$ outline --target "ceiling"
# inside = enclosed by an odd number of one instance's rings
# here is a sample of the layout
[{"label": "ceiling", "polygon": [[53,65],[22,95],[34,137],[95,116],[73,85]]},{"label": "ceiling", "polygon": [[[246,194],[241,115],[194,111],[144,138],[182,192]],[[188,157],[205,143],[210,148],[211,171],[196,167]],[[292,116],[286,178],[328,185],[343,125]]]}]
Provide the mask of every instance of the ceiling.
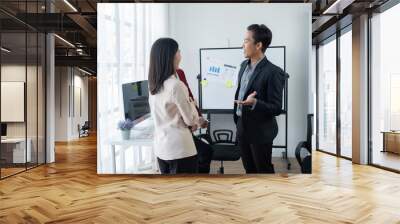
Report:
[{"label": "ceiling", "polygon": [[[96,72],[96,52],[97,46],[96,42],[97,34],[97,11],[96,3],[119,2],[135,2],[135,1],[91,0],[47,0],[48,4],[46,9],[46,0],[1,0],[0,5],[0,20],[2,32],[7,33],[3,35],[4,41],[2,42],[4,47],[6,42],[12,47],[21,51],[25,50],[25,38],[22,38],[27,27],[30,31],[49,32],[55,32],[58,36],[55,40],[56,65],[61,65],[78,66],[86,68],[94,73]],[[312,3],[313,16],[312,21],[313,43],[317,42],[334,32],[337,25],[337,21],[347,17],[351,24],[351,17],[379,6],[389,0],[266,0],[268,1],[254,0],[246,1],[242,0],[218,1],[209,0],[204,2],[258,2],[281,3]],[[165,0],[157,1],[136,1],[137,2],[172,2]],[[34,43],[28,45],[28,52],[32,51],[31,47],[35,47]],[[201,2],[199,1],[181,1],[177,0],[173,2]],[[53,13],[48,13],[52,7]],[[341,25],[346,26],[345,21]]]}]

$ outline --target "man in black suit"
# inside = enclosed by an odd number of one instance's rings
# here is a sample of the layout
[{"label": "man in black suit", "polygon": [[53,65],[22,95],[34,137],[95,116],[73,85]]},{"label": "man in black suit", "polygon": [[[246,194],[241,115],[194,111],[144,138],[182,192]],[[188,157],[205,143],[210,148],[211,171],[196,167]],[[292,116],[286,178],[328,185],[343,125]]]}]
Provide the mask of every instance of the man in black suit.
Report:
[{"label": "man in black suit", "polygon": [[234,114],[234,120],[237,126],[238,143],[241,150],[241,154],[242,160],[246,173],[274,173],[274,168],[271,161],[273,140],[277,136],[278,130],[277,122],[275,117],[282,113],[282,99],[285,80],[288,76],[283,70],[269,61],[265,55],[265,51],[270,44],[272,39],[272,33],[269,28],[264,25],[253,24],[248,26],[243,45],[244,54],[247,59],[242,64],[238,76],[239,85],[235,95]]}]

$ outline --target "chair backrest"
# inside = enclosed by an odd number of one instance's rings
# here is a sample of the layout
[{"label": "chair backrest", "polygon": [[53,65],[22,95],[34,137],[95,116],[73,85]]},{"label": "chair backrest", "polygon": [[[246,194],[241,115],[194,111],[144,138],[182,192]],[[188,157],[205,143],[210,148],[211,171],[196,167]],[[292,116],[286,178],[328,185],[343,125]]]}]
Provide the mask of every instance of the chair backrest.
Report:
[{"label": "chair backrest", "polygon": [[236,142],[232,141],[233,137],[233,131],[228,129],[220,129],[218,130],[214,130],[213,132],[213,136],[215,140],[214,144],[215,143],[230,143],[234,144]]},{"label": "chair backrest", "polygon": [[234,122],[232,113],[214,113],[208,112],[207,115],[207,119],[209,120],[209,124],[205,134],[207,134],[212,138],[212,142],[225,143],[232,144],[236,144],[236,126]]},{"label": "chair backrest", "polygon": [[85,121],[84,126],[83,124],[82,128],[89,128],[90,127],[89,124],[90,124],[89,121]]},{"label": "chair backrest", "polygon": [[311,114],[308,114],[307,117],[307,133],[306,148],[311,154],[312,142],[313,125],[313,116],[315,115]]}]

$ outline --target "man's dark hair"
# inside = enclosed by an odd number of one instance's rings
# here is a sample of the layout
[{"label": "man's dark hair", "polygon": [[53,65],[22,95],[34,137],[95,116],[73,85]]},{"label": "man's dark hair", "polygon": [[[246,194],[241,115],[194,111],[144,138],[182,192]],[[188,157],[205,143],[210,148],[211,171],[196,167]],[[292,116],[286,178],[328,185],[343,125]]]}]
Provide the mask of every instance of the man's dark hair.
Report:
[{"label": "man's dark hair", "polygon": [[170,38],[161,38],[156,40],[152,46],[150,56],[149,74],[148,75],[149,89],[152,95],[156,94],[160,91],[163,86],[164,81],[168,79],[172,75],[175,73],[174,64],[174,57],[178,50],[178,43],[174,40]]},{"label": "man's dark hair", "polygon": [[263,24],[253,24],[247,27],[248,32],[249,31],[252,31],[253,35],[253,38],[256,44],[259,42],[263,43],[262,44],[262,52],[264,53],[271,43],[272,39],[272,33],[270,29],[266,26]]}]

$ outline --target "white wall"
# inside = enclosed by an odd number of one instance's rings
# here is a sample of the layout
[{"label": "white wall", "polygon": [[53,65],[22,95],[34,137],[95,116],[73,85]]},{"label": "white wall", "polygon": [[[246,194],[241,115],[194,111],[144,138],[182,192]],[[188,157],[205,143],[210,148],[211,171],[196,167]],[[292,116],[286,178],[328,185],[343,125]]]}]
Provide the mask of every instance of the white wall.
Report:
[{"label": "white wall", "polygon": [[[242,45],[247,26],[254,23],[267,25],[273,33],[272,45],[285,45],[287,51],[286,60],[287,64],[286,70],[290,76],[289,83],[289,131],[288,135],[289,143],[289,156],[294,156],[294,150],[298,142],[306,140],[306,116],[311,106],[308,105],[309,85],[311,46],[311,4],[262,4],[258,3],[228,4],[187,4],[178,3],[169,5],[169,24],[171,37],[177,40],[180,46],[182,57],[181,67],[185,70],[189,84],[196,98],[198,98],[197,75],[200,69],[199,60],[199,49],[217,47],[237,47]],[[280,150],[274,150],[276,157]],[[284,133],[284,129],[280,129],[280,134]]]},{"label": "white wall", "polygon": [[[36,126],[37,118],[36,109],[37,105],[36,86],[36,81],[30,76],[34,75],[36,79],[36,66],[28,66],[17,64],[3,64],[1,68],[1,82],[23,82],[27,85],[28,83],[30,88],[27,88],[27,121],[17,122],[6,122],[8,125],[7,129],[7,133],[9,137],[25,137],[25,126],[28,125],[28,131],[27,135],[29,136],[34,133],[36,134]],[[1,108],[1,110],[10,110],[10,108]],[[28,74],[28,82],[26,80],[26,74]],[[24,114],[24,105],[21,109]],[[2,96],[3,98],[8,96]],[[31,108],[28,107],[31,106]]]},{"label": "white wall", "polygon": [[[26,70],[31,71],[32,67],[30,66],[26,67],[25,64],[21,65],[22,64],[3,64],[1,67],[1,81],[4,82],[25,82],[26,84]],[[25,122],[10,122],[12,123],[8,123],[7,132],[8,136],[11,137],[21,137],[25,136],[25,126],[26,126]],[[9,109],[7,108],[1,108],[2,111]],[[24,108],[21,109],[24,110]],[[3,95],[2,98],[4,97]]]},{"label": "white wall", "polygon": [[68,139],[67,136],[68,131],[67,128],[68,106],[68,89],[69,81],[67,73],[68,73],[68,67],[56,67],[55,70],[56,75],[55,76],[55,87],[56,85],[55,92],[55,141],[65,141]]},{"label": "white wall", "polygon": [[[73,136],[78,137],[78,132],[77,128],[76,128],[78,124],[83,125],[85,121],[88,121],[88,76],[81,76],[84,74],[79,71],[75,70],[75,74],[74,86],[80,88],[81,92],[81,114],[79,114],[79,112],[76,107],[75,110],[75,117],[73,125]],[[76,73],[77,71],[78,73],[77,75]],[[76,91],[75,94],[77,94]],[[76,101],[76,96],[75,99]]]},{"label": "white wall", "polygon": [[[56,67],[55,96],[55,141],[67,141],[79,138],[77,128],[78,124],[83,125],[88,119],[88,78],[81,72],[75,68],[67,67]],[[79,113],[79,109],[75,106],[80,103],[76,101],[79,99],[76,89],[81,89],[81,98],[82,114]]]},{"label": "white wall", "polygon": [[[26,108],[24,101],[19,109],[21,111],[11,111],[16,108],[4,107],[1,108],[2,112],[13,113],[26,113],[27,117],[21,122],[7,122],[7,137],[24,137],[26,136],[31,139],[32,158],[36,158],[38,152],[39,163],[43,163],[44,159],[45,141],[44,136],[45,132],[44,128],[45,122],[44,111],[44,81],[43,83],[44,74],[42,71],[42,67],[16,63],[6,63],[1,66],[1,82],[24,82],[26,86]],[[20,90],[20,94],[24,94],[24,90]],[[2,98],[7,97],[7,95],[2,95]],[[36,159],[32,160],[36,162]]]}]

